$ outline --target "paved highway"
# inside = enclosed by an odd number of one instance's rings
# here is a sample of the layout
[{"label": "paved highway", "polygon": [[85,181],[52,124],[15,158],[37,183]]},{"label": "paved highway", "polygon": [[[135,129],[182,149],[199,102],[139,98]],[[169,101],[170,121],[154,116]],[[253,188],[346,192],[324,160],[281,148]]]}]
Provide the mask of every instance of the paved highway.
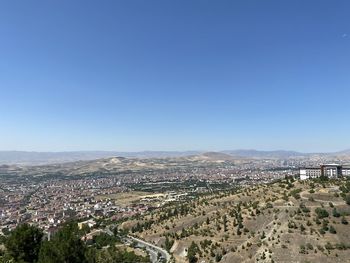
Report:
[{"label": "paved highway", "polygon": [[[134,237],[132,236],[122,237],[122,242],[125,243],[131,243],[135,242],[138,247],[145,248],[149,254],[152,263],[161,263],[166,262],[166,263],[170,262],[170,258],[171,258],[170,254],[164,249],[142,240]],[[114,235],[110,228],[110,226],[105,227],[105,232],[109,235],[113,236]],[[159,259],[158,255],[160,255]]]},{"label": "paved highway", "polygon": [[[164,249],[142,240],[131,236],[128,236],[129,239],[135,242],[141,247],[145,247],[146,249],[150,254],[151,259],[153,263],[155,263],[166,262],[166,263],[170,262],[170,258],[171,258],[170,254]],[[158,254],[162,256],[159,258],[158,259]]]}]

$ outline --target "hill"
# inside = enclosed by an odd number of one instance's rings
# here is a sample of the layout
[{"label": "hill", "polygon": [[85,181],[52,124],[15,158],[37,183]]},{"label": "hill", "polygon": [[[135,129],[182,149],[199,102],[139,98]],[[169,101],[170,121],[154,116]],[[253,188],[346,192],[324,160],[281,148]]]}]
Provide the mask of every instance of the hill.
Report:
[{"label": "hill", "polygon": [[324,157],[336,159],[340,157],[343,158],[350,159],[350,150],[328,153],[304,153],[293,151],[280,150],[272,151],[246,150],[227,150],[223,151],[214,152],[194,151],[153,151],[131,152],[105,151],[87,151],[65,152],[36,152],[14,151],[0,151],[0,165],[22,165],[26,166],[31,165],[43,165],[75,162],[82,161],[90,161],[118,156],[119,157],[146,159],[169,158],[178,158],[182,157],[185,159],[187,158],[217,161],[240,159],[253,159],[257,158],[262,159],[279,159],[302,158]]},{"label": "hill", "polygon": [[38,152],[16,151],[0,151],[0,164],[36,165],[50,164],[71,162],[93,160],[117,156],[121,157],[144,158],[165,158],[187,156],[201,153],[196,151],[186,151],[182,152],[178,151],[153,151],[131,152],[105,151],[84,151],[62,152]]},{"label": "hill", "polygon": [[206,152],[204,153],[192,156],[186,157],[187,159],[192,160],[200,160],[210,162],[219,162],[230,161],[234,161],[235,159],[236,158],[228,154],[221,152]]},{"label": "hill", "polygon": [[349,231],[350,207],[342,198],[350,189],[350,184],[346,181],[305,181],[284,180],[271,184],[263,185],[207,195],[186,204],[175,204],[164,209],[144,216],[128,224],[135,234],[149,242],[153,242],[157,245],[167,247],[178,263],[187,263],[190,256],[194,261],[203,262],[306,262],[348,262],[350,243]]},{"label": "hill", "polygon": [[229,150],[227,151],[223,151],[223,153],[229,154],[229,155],[242,157],[257,158],[281,158],[279,159],[288,158],[302,156],[307,156],[308,154],[298,152],[294,151],[276,150],[278,151],[268,151],[248,150]]}]

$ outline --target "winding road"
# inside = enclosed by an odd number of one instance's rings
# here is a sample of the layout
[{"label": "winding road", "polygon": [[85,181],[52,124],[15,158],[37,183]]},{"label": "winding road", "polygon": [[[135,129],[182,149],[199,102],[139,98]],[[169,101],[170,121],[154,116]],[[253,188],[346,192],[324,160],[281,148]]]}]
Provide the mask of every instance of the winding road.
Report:
[{"label": "winding road", "polygon": [[[136,246],[141,248],[145,248],[149,254],[152,263],[161,263],[166,262],[164,263],[169,263],[171,258],[170,254],[164,249],[155,245],[135,237],[129,235],[125,237],[120,238],[124,244],[136,243]],[[110,228],[112,226],[107,226],[104,231],[109,235],[113,236],[114,235]]]},{"label": "winding road", "polygon": [[[152,262],[155,263],[166,262],[166,263],[170,262],[170,258],[171,258],[170,254],[164,249],[142,240],[131,236],[127,236],[127,239],[131,240],[134,242],[136,242],[139,247],[144,247],[149,252],[151,259]],[[159,257],[158,259],[158,255],[161,255],[160,259]]]}]

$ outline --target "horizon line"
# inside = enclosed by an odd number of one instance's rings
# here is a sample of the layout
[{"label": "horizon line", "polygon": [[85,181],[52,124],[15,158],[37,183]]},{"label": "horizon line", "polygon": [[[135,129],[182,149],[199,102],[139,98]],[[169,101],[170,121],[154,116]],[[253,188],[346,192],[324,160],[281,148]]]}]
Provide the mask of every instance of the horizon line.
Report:
[{"label": "horizon line", "polygon": [[307,154],[328,153],[336,153],[341,152],[350,151],[350,149],[348,148],[332,151],[304,151],[284,149],[277,149],[269,150],[249,148],[239,148],[235,149],[215,150],[200,150],[196,149],[192,150],[135,150],[131,151],[123,150],[60,150],[56,151],[38,150],[0,150],[0,152],[11,152],[34,153],[85,153],[83,152],[90,153],[96,152],[107,153],[117,152],[120,153],[136,153],[159,152],[178,153],[193,152],[200,152],[204,153],[209,152],[216,152],[239,151],[246,151],[269,152],[279,152],[277,151],[286,152],[291,152]]}]

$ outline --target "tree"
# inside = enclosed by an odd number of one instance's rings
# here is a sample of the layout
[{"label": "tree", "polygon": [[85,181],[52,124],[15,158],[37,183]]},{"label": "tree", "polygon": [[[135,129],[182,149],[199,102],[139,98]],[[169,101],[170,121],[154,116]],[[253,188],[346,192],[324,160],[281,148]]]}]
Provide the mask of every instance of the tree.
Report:
[{"label": "tree", "polygon": [[189,263],[196,263],[198,260],[196,256],[196,255],[199,250],[199,249],[196,243],[192,241],[192,242],[189,248],[188,249],[187,257],[189,261]]},{"label": "tree", "polygon": [[27,224],[23,224],[16,227],[16,229],[11,232],[9,236],[5,242],[5,245],[10,256],[17,262],[26,262],[28,263],[37,262],[43,235],[42,231],[38,228],[34,226],[31,226]]},{"label": "tree", "polygon": [[81,229],[81,233],[84,235],[88,234],[90,231],[91,230],[88,224],[83,224]]},{"label": "tree", "polygon": [[223,222],[224,232],[227,232],[227,217],[225,214],[223,217]]},{"label": "tree", "polygon": [[[50,241],[47,240],[43,241],[43,234],[41,230],[33,226],[25,225],[18,226],[14,231],[10,233],[8,237],[5,241],[5,245],[7,249],[7,253],[3,255],[0,254],[0,262],[9,263],[9,262],[24,263],[136,263],[150,262],[149,257],[138,256],[133,252],[128,251],[115,248],[114,243],[115,237],[111,237],[103,234],[93,241],[97,242],[89,248],[81,239],[83,232],[79,230],[75,222],[71,222],[66,224],[54,235]],[[110,245],[108,249],[97,249],[105,245]]]},{"label": "tree", "polygon": [[170,251],[174,243],[174,240],[170,240],[168,236],[166,236],[165,245],[165,249],[168,251]]},{"label": "tree", "polygon": [[[87,258],[89,259],[89,263],[142,263],[151,262],[148,257],[144,257],[136,255],[134,252],[129,252],[125,250],[119,249],[113,246],[106,249],[98,250],[94,251],[90,249],[88,251]],[[91,254],[88,252],[91,251]]]},{"label": "tree", "polygon": [[63,262],[70,263],[86,263],[87,261],[85,254],[86,250],[87,250],[86,246],[80,238],[79,230],[75,222],[70,222],[63,226],[53,237],[50,241],[44,241],[40,250],[39,259],[38,263],[59,263]]},{"label": "tree", "polygon": [[93,242],[96,247],[96,248],[101,249],[101,248],[109,245],[113,245],[116,242],[117,238],[113,236],[111,236],[105,233],[101,233],[100,235],[97,235],[93,237]]},{"label": "tree", "polygon": [[318,208],[315,209],[315,211],[317,215],[320,219],[325,218],[327,218],[329,215],[329,213],[324,209],[318,207]]},{"label": "tree", "polygon": [[350,205],[350,195],[348,194],[347,196],[346,194],[345,201],[347,205]]}]

